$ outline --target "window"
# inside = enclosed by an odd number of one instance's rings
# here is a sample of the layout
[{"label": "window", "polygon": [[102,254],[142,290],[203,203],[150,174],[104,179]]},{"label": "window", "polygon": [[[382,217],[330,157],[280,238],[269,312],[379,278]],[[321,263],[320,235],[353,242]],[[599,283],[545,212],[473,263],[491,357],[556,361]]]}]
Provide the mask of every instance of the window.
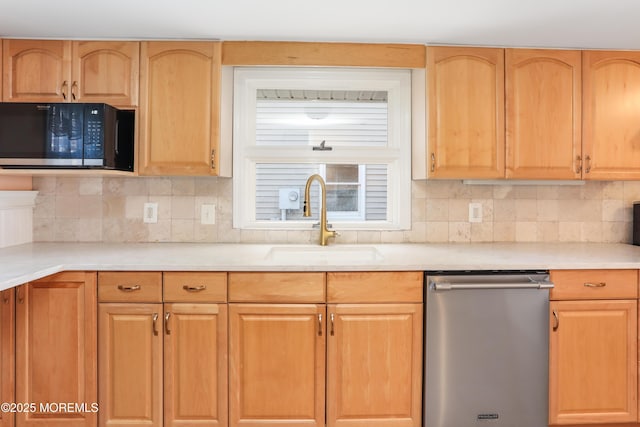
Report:
[{"label": "window", "polygon": [[318,222],[321,198],[319,185],[314,182],[311,188],[312,219],[304,218],[302,213],[305,183],[311,175],[318,174],[325,179],[328,220],[338,229],[402,229],[410,226],[411,74],[408,70],[299,68],[236,68],[234,75],[234,134],[233,138],[234,194],[234,228],[307,229],[313,221]]}]

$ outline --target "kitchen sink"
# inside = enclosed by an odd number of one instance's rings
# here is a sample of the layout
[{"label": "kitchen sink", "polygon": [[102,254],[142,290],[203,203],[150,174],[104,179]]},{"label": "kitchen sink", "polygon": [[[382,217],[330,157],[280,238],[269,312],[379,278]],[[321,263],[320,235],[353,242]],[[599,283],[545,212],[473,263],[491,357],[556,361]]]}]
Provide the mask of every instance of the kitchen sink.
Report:
[{"label": "kitchen sink", "polygon": [[269,250],[265,259],[276,264],[299,265],[343,265],[366,264],[381,262],[384,258],[375,246],[357,245],[338,245],[320,246],[292,245],[290,246],[275,246]]}]

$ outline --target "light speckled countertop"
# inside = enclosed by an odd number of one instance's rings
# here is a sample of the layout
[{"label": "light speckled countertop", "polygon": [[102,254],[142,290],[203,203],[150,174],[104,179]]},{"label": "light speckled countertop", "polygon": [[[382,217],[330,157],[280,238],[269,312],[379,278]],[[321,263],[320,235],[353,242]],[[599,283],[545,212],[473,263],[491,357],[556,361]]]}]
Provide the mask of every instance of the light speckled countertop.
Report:
[{"label": "light speckled countertop", "polygon": [[555,243],[408,244],[344,245],[337,244],[325,247],[313,245],[223,244],[191,243],[139,243],[119,244],[97,243],[34,243],[0,249],[0,290],[8,288],[58,272],[70,270],[90,270],[113,271],[121,270],[154,271],[380,271],[457,270],[591,269],[607,268],[614,269],[640,269],[640,247],[622,244]]}]

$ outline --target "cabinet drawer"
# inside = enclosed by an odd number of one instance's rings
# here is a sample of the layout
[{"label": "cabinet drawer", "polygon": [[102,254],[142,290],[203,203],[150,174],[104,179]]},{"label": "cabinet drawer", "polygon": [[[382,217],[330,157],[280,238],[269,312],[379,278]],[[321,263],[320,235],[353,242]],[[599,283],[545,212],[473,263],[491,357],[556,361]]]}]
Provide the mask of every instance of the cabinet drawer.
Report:
[{"label": "cabinet drawer", "polygon": [[304,273],[237,273],[231,272],[229,276],[229,302],[268,302],[291,303],[320,303],[326,301],[325,286],[325,273],[308,272]]},{"label": "cabinet drawer", "polygon": [[100,302],[162,302],[162,272],[99,272],[98,277],[98,298]]},{"label": "cabinet drawer", "polygon": [[227,274],[220,272],[163,272],[164,296],[164,301],[169,302],[226,302],[227,296]]},{"label": "cabinet drawer", "polygon": [[327,290],[328,302],[333,303],[378,303],[423,302],[423,272],[333,272],[327,274]]},{"label": "cabinet drawer", "polygon": [[638,297],[638,274],[637,270],[556,270],[550,272],[551,280],[555,286],[550,293],[550,299],[555,300],[611,299],[634,299]]}]

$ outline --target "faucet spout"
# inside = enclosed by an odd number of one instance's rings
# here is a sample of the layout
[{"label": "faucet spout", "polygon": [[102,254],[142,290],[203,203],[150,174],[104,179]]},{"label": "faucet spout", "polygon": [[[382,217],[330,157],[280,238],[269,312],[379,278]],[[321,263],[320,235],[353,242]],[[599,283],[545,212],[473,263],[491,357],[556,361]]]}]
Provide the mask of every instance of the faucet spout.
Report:
[{"label": "faucet spout", "polygon": [[319,174],[315,174],[310,176],[307,180],[305,188],[304,208],[303,216],[307,217],[311,217],[310,194],[311,183],[316,179],[320,185],[322,194],[322,201],[320,217],[320,245],[326,246],[329,238],[336,236],[336,231],[328,230],[327,225],[326,196],[326,187],[324,179]]}]

